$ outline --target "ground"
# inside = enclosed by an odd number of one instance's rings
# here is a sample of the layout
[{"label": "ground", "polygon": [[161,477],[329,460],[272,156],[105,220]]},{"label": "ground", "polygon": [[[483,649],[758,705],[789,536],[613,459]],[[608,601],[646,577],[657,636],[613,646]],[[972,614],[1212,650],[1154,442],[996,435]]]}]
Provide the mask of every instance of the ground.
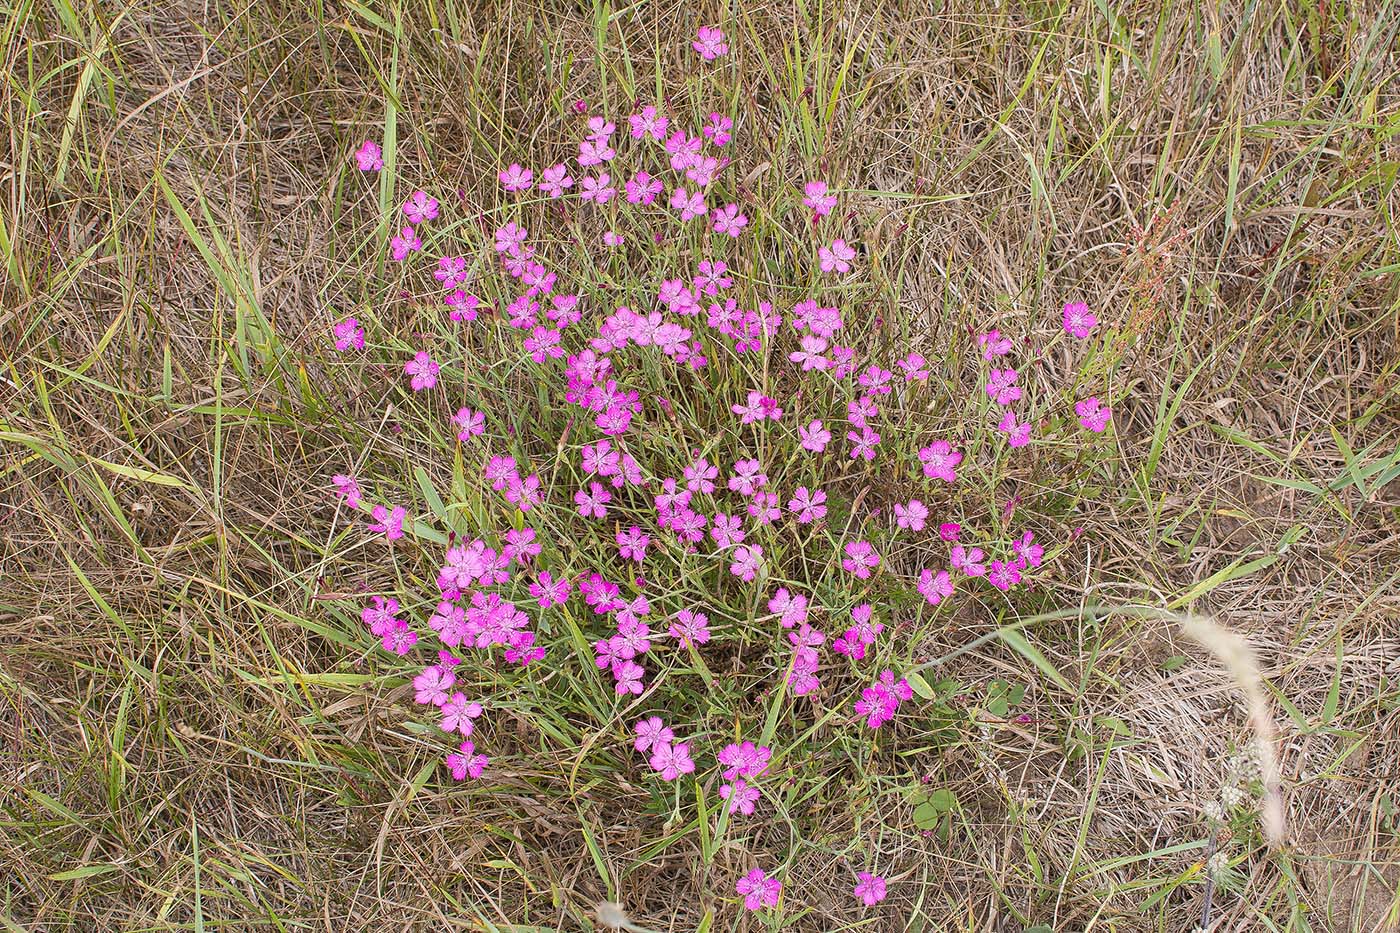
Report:
[{"label": "ground", "polygon": [[[783,925],[794,930],[1191,930],[1202,920],[1209,832],[1201,814],[1252,731],[1237,678],[1165,614],[1073,611],[1091,605],[1208,614],[1253,649],[1275,724],[1286,831],[1272,846],[1252,823],[1223,840],[1232,868],[1212,893],[1212,930],[1370,931],[1400,926],[1400,247],[1397,243],[1397,11],[1392,3],[1181,4],[896,2],[712,3],[67,3],[14,3],[3,13],[5,143],[0,218],[0,867],[0,925],[7,929],[566,930],[591,928],[597,903],[614,899],[647,930],[761,929],[733,903],[739,852],[781,853],[798,831],[810,842],[786,873]],[[374,445],[395,451],[383,391],[344,391],[324,349],[331,324],[368,301],[374,194],[346,164],[361,140],[384,131],[386,94],[395,101],[400,166],[474,204],[494,187],[500,143],[569,137],[569,104],[695,80],[688,38],[705,22],[726,26],[747,121],[741,159],[759,186],[817,164],[844,178],[882,289],[872,307],[929,356],[988,320],[1025,334],[1061,295],[1080,294],[1125,329],[1112,460],[1072,518],[1081,531],[1041,587],[1062,615],[1033,629],[1046,664],[990,639],[937,670],[964,691],[858,791],[814,785],[815,810],[801,826],[774,820],[717,850],[593,746],[612,734],[530,697],[498,729],[515,742],[508,773],[490,793],[453,786],[401,714],[408,687],[386,680],[325,606],[375,558],[341,550],[326,476]],[[886,904],[865,915],[833,870],[853,836],[897,865]],[[987,630],[975,607],[928,637],[927,656],[945,656]],[[944,819],[916,818],[921,778],[946,794]],[[540,728],[578,746],[576,755],[542,750]]]}]

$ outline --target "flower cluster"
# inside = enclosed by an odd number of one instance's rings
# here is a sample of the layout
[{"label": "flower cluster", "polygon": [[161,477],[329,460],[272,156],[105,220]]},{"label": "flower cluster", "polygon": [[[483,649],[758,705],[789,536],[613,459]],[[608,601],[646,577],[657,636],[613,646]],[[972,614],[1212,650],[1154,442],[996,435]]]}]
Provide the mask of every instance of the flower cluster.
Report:
[{"label": "flower cluster", "polygon": [[[843,312],[837,299],[862,278],[864,240],[837,211],[843,193],[830,178],[799,178],[783,208],[758,207],[731,171],[736,116],[712,110],[696,128],[660,100],[611,115],[575,104],[581,134],[549,159],[511,161],[497,172],[501,208],[489,221],[450,226],[443,202],[419,189],[401,203],[386,250],[396,274],[431,293],[445,341],[421,333],[405,346],[349,317],[332,324],[329,344],[351,361],[398,345],[392,369],[412,404],[428,411],[455,446],[458,479],[474,503],[471,532],[443,537],[402,505],[373,501],[350,472],[332,476],[335,497],[394,548],[447,540],[434,557],[436,592],[371,596],[360,617],[384,650],[412,668],[413,698],[457,744],[442,760],[456,781],[490,774],[477,723],[497,699],[471,697],[470,651],[524,679],[545,665],[581,672],[632,726],[631,742],[660,786],[717,770],[726,815],[755,816],[786,754],[748,740],[707,750],[708,726],[671,728],[677,708],[632,720],[641,704],[664,710],[668,672],[692,662],[697,670],[727,641],[775,646],[761,661],[787,703],[840,708],[851,731],[890,724],[914,692],[897,669],[903,608],[888,592],[917,590],[915,614],[932,612],[964,586],[1010,591],[1043,565],[1045,549],[1028,529],[1007,540],[1012,504],[993,535],[958,502],[993,457],[1017,456],[984,441],[987,409],[1012,450],[1032,445],[1032,425],[1015,412],[1031,402],[1027,382],[1008,358],[1016,344],[995,328],[979,334],[980,385],[949,391],[980,413],[970,424],[916,425],[911,404],[944,384],[935,361],[873,337],[865,314]],[[784,210],[797,216],[811,282],[841,285],[764,295],[765,276],[746,251]],[[563,413],[561,428],[541,410],[537,438],[524,439],[471,371],[501,351],[512,369],[526,369],[544,408]],[[734,888],[750,911],[778,905],[783,883],[755,867]],[[592,271],[550,255],[578,231],[560,235],[554,220],[591,232]],[[909,484],[871,507],[852,494],[853,479],[879,472]],[[721,29],[701,26],[691,47],[712,73],[731,49]],[[1085,304],[1064,305],[1063,333],[1087,341],[1099,322]],[[1073,406],[1083,428],[1102,433],[1112,412],[1095,396]],[[887,879],[861,870],[853,896],[868,907],[885,899]],[[384,170],[382,148],[368,140],[352,156],[360,172]],[[947,566],[911,571],[936,549]],[[685,585],[702,574],[715,599]],[[424,650],[437,651],[433,663],[406,660]]]}]

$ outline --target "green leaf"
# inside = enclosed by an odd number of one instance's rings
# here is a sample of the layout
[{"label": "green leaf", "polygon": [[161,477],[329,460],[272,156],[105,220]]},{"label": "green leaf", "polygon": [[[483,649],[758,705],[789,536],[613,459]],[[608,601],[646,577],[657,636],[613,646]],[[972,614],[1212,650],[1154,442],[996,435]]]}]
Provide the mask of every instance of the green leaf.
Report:
[{"label": "green leaf", "polygon": [[934,698],[934,691],[923,677],[917,673],[908,673],[904,678],[916,695],[925,700],[930,700]]},{"label": "green leaf", "polygon": [[1017,630],[1004,627],[996,632],[997,636],[1033,664],[1060,687],[1067,691],[1073,692],[1074,688],[1062,674],[1050,663],[1048,659]]}]

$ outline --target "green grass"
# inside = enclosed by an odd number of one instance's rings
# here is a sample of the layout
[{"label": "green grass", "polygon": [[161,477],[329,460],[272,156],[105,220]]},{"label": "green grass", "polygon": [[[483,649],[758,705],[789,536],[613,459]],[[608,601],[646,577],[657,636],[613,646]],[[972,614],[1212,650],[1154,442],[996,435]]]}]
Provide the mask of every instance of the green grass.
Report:
[{"label": "green grass", "polygon": [[[5,137],[0,236],[0,868],[0,927],[18,930],[592,929],[598,901],[618,900],[641,927],[658,930],[1188,929],[1202,917],[1208,832],[1199,811],[1250,734],[1226,670],[1150,608],[1208,613],[1252,642],[1274,707],[1289,825],[1283,846],[1268,847],[1254,819],[1236,818],[1212,912],[1216,929],[1371,930],[1400,925],[1399,753],[1400,371],[1395,137],[1400,130],[1395,4],[1026,4],[990,12],[976,4],[806,2],[780,7],[637,4],[214,4],[196,15],[163,6],[33,2],[3,11]],[[756,248],[740,288],[787,308],[817,283],[793,274],[810,243],[785,216],[795,179],[823,173],[859,218],[865,267],[839,294],[844,309],[869,308],[888,347],[919,347],[951,386],[973,384],[976,360],[943,353],[989,323],[1036,338],[1053,364],[1058,302],[1081,295],[1114,325],[1078,370],[1082,386],[1109,386],[1116,414],[1105,454],[1084,457],[1047,441],[1032,470],[991,455],[999,441],[972,439],[961,515],[989,526],[1014,490],[1023,514],[1061,529],[1033,595],[1012,605],[968,598],[958,611],[922,615],[882,590],[911,621],[888,660],[923,677],[896,742],[846,728],[847,681],[818,707],[795,705],[730,652],[667,657],[662,697],[714,745],[742,736],[772,739],[776,774],[765,820],[739,824],[721,815],[717,781],[661,785],[624,743],[633,717],[590,663],[596,625],[576,612],[551,618],[550,651],[573,659],[532,673],[482,665],[473,686],[488,697],[495,780],[453,786],[440,767],[441,740],[411,712],[406,682],[358,625],[362,590],[427,593],[445,537],[512,520],[447,431],[447,408],[327,351],[329,325],[350,313],[370,325],[373,359],[400,360],[422,331],[445,343],[449,324],[399,291],[385,248],[397,204],[420,183],[453,192],[433,233],[478,256],[496,223],[498,165],[576,138],[575,98],[622,115],[661,89],[695,125],[711,107],[744,117],[736,154]],[[536,391],[534,364],[496,364],[507,338],[482,327],[443,373],[465,396],[490,400],[544,479],[575,484],[576,455],[555,445],[569,414]],[[656,365],[633,375],[677,412],[655,426],[662,475],[730,425]],[[324,493],[328,475],[350,465],[415,517],[405,548],[366,539]],[[730,646],[758,639],[748,593],[723,588],[723,569],[667,553]],[[732,880],[754,864],[783,868],[784,906],[764,921],[735,909]],[[899,417],[928,428],[985,420],[986,404],[934,388]],[[731,36],[730,79],[712,82],[687,48],[700,22],[720,22]],[[551,563],[583,571],[604,555],[569,550],[569,512],[531,514]],[[853,871],[874,859],[891,878],[891,899],[870,915],[853,908]],[[911,479],[852,472],[835,486],[844,512]],[[706,390],[733,401],[767,374],[724,365]],[[599,283],[627,283],[561,238],[549,248]],[[385,142],[377,189],[348,160],[364,137]],[[684,263],[699,241],[678,238],[656,252],[649,278]],[[1032,373],[1038,399],[1079,392]],[[807,568],[816,591],[834,595],[837,573]],[[811,478],[784,462],[784,491]]]}]

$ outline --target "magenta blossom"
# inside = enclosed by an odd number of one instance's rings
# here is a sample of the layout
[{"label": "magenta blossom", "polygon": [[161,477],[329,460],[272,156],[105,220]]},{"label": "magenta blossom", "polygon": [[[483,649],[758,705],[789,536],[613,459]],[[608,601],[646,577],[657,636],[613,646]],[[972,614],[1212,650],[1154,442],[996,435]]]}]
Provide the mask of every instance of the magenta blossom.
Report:
[{"label": "magenta blossom", "polygon": [[927,508],[919,499],[912,499],[906,504],[897,502],[893,507],[897,525],[902,528],[917,532],[924,529],[929,513]]},{"label": "magenta blossom", "polygon": [[352,349],[363,349],[365,345],[365,332],[359,321],[353,317],[349,317],[334,326],[335,348],[342,352]]},{"label": "magenta blossom", "polygon": [[404,364],[403,372],[411,377],[410,384],[413,391],[418,392],[433,388],[436,384],[440,366],[426,351],[418,351],[412,359]]},{"label": "magenta blossom", "polygon": [[821,453],[832,438],[831,432],[825,429],[821,420],[814,420],[805,427],[799,428],[800,445],[806,450],[816,453]]},{"label": "magenta blossom", "polygon": [[760,792],[757,786],[749,784],[741,779],[736,779],[733,784],[723,784],[720,789],[721,798],[728,801],[728,810],[729,814],[739,813],[745,815],[753,815],[756,804],[760,797]]},{"label": "magenta blossom", "polygon": [[437,218],[439,211],[439,202],[421,190],[417,190],[409,197],[402,206],[402,211],[412,225],[416,225]]},{"label": "magenta blossom", "polygon": [[693,49],[706,61],[712,61],[728,53],[729,48],[723,32],[718,27],[702,26],[697,30],[697,38],[692,44]]},{"label": "magenta blossom", "polygon": [[998,330],[993,329],[978,336],[978,344],[983,348],[983,358],[989,361],[995,358],[1009,353],[1012,347],[1010,339],[1003,337]]},{"label": "magenta blossom", "polygon": [[1110,419],[1112,413],[1110,407],[1102,406],[1098,397],[1091,397],[1076,403],[1075,410],[1081,425],[1086,429],[1095,433],[1100,433],[1104,431]]},{"label": "magenta blossom", "polygon": [[858,874],[858,882],[853,889],[853,895],[867,907],[876,905],[886,898],[887,884],[885,878],[861,870]]},{"label": "magenta blossom", "polygon": [[859,579],[869,579],[872,571],[880,565],[880,556],[868,541],[847,542],[844,548],[845,557],[841,562],[842,569],[853,574]]},{"label": "magenta blossom", "polygon": [[530,169],[524,168],[518,163],[511,163],[507,168],[498,174],[498,179],[506,192],[516,192],[529,189],[533,183],[534,174]]},{"label": "magenta blossom", "polygon": [[373,520],[368,526],[370,531],[384,534],[390,541],[404,537],[403,524],[406,515],[406,509],[400,506],[395,506],[391,509],[382,504],[373,506],[371,513]]},{"label": "magenta blossom", "polygon": [[947,570],[940,570],[935,574],[931,569],[926,568],[921,571],[917,588],[929,604],[936,606],[944,599],[953,595],[954,587]]},{"label": "magenta blossom", "polygon": [[674,732],[666,726],[661,718],[655,715],[638,720],[634,727],[637,737],[634,742],[634,746],[638,752],[646,752],[653,746],[669,745],[675,738]]},{"label": "magenta blossom", "polygon": [[803,204],[812,210],[814,223],[820,218],[829,215],[836,205],[838,199],[829,193],[827,182],[822,180],[807,181],[804,187],[804,193]]},{"label": "magenta blossom", "polygon": [[361,500],[362,492],[355,478],[344,474],[337,474],[332,477],[332,481],[336,489],[336,495],[350,507],[357,508]]},{"label": "magenta blossom", "polygon": [[745,582],[751,582],[762,568],[763,548],[757,545],[740,545],[733,551],[733,560],[730,565],[730,572]]},{"label": "magenta blossom", "polygon": [[746,910],[757,911],[766,906],[771,907],[778,904],[783,884],[775,878],[770,878],[760,868],[755,868],[736,883],[736,893],[744,896]]},{"label": "magenta blossom", "polygon": [[462,780],[468,777],[476,779],[481,777],[489,760],[485,755],[476,753],[474,744],[467,739],[461,743],[458,752],[448,754],[445,759],[445,763],[449,768],[455,780]]},{"label": "magenta blossom", "polygon": [[855,256],[855,250],[849,246],[843,239],[837,238],[828,246],[820,247],[818,251],[819,265],[822,272],[844,274],[850,271],[851,263]]},{"label": "magenta blossom", "polygon": [[649,762],[652,769],[661,775],[663,780],[674,781],[684,774],[694,773],[695,764],[690,755],[688,743],[662,743],[654,745]]},{"label": "magenta blossom", "polygon": [[392,258],[396,261],[404,261],[411,252],[421,251],[423,247],[422,242],[413,226],[405,226],[391,240],[390,246]]},{"label": "magenta blossom", "polygon": [[1079,339],[1087,339],[1099,322],[1095,315],[1089,311],[1088,306],[1082,302],[1071,302],[1064,305],[1062,315],[1063,329],[1069,334]]},{"label": "magenta blossom", "polygon": [[354,155],[358,169],[362,172],[380,172],[383,168],[383,161],[381,147],[373,141],[365,140]]},{"label": "magenta blossom", "polygon": [[789,510],[797,514],[797,521],[801,524],[808,524],[824,517],[827,513],[827,494],[821,490],[810,491],[803,485],[795,491],[794,496],[788,503]]},{"label": "magenta blossom", "polygon": [[926,447],[919,449],[918,455],[923,467],[924,477],[939,479],[952,484],[957,479],[956,468],[962,461],[963,454],[956,450],[945,440],[936,440]]},{"label": "magenta blossom", "polygon": [[1004,413],[997,426],[998,430],[1007,436],[1008,444],[1013,448],[1025,447],[1029,442],[1031,427],[1030,422],[1018,423],[1015,413],[1008,409]]},{"label": "magenta blossom", "polygon": [[704,613],[682,608],[673,616],[674,620],[668,630],[668,634],[679,641],[683,647],[706,643],[710,640],[711,634],[708,628],[708,618]]}]

